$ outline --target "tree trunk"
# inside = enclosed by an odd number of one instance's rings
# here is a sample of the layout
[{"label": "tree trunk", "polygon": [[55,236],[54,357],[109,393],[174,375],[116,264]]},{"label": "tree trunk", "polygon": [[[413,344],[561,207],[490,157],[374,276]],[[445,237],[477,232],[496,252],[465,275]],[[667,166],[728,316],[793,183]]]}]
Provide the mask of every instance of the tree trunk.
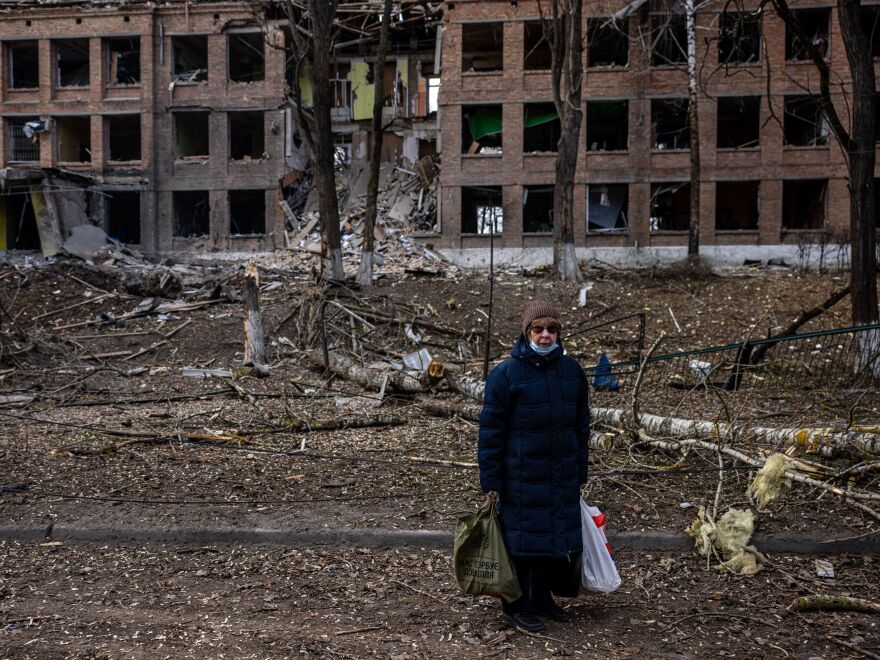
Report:
[{"label": "tree trunk", "polygon": [[319,203],[320,223],[322,241],[321,250],[322,270],[327,277],[337,280],[344,280],[339,224],[339,212],[335,178],[334,147],[331,118],[332,96],[330,84],[330,72],[333,22],[338,0],[311,0],[310,5],[312,40],[312,65],[309,69],[312,84],[316,132],[316,177]]},{"label": "tree trunk", "polygon": [[553,270],[558,278],[565,281],[580,281],[582,277],[577,260],[574,241],[574,184],[580,141],[580,132],[583,114],[582,105],[583,51],[582,28],[582,0],[554,0],[552,7],[553,14],[552,51],[552,81],[554,102],[560,118],[561,134],[557,152],[553,215],[554,238],[553,243]]},{"label": "tree trunk", "polygon": [[372,149],[370,157],[366,204],[363,228],[363,247],[357,281],[361,286],[371,286],[373,278],[374,229],[377,216],[377,205],[383,136],[382,119],[384,104],[384,93],[385,63],[390,44],[390,29],[392,0],[385,0],[383,11],[379,45],[374,73],[374,101],[372,121]]},{"label": "tree trunk", "polygon": [[245,272],[243,296],[244,310],[244,366],[252,368],[257,375],[268,375],[268,370],[265,365],[265,348],[260,307],[259,288],[259,276],[257,268],[253,261],[249,261]]},{"label": "tree trunk", "polygon": [[696,39],[696,19],[694,7],[694,0],[686,0],[687,50],[687,64],[689,99],[688,114],[690,149],[690,219],[688,239],[688,261],[695,261],[699,259],[700,205],[700,138],[698,118],[698,91],[697,68]]}]

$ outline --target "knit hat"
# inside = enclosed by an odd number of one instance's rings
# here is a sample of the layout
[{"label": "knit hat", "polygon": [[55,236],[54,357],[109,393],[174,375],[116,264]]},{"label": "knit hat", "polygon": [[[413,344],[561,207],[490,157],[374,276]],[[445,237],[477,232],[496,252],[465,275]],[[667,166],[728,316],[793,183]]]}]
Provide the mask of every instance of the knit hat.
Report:
[{"label": "knit hat", "polygon": [[535,319],[548,317],[558,321],[560,314],[558,309],[549,303],[538,300],[532,300],[526,304],[523,311],[522,324],[522,332],[523,336],[528,337],[528,333],[530,326]]}]

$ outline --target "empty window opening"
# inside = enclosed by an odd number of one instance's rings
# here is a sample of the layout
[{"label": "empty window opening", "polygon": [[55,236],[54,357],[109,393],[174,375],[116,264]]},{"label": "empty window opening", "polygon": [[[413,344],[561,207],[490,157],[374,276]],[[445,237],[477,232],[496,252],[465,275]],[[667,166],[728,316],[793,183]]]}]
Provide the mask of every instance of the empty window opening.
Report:
[{"label": "empty window opening", "polygon": [[827,144],[829,130],[827,122],[816,99],[810,96],[790,96],[785,98],[784,109],[784,140],[786,145],[793,146],[822,146]]},{"label": "empty window opening", "polygon": [[262,32],[254,32],[252,33],[236,33],[228,35],[228,46],[229,80],[233,82],[254,82],[264,80],[265,69],[264,42]]},{"label": "empty window opening", "polygon": [[187,238],[208,235],[210,230],[210,208],[208,191],[174,191],[173,196],[173,206],[174,218],[173,229],[175,237]]},{"label": "empty window opening", "polygon": [[[545,35],[544,30],[544,24],[540,21],[527,21],[523,23],[524,37],[524,59],[523,66],[525,70],[550,70],[552,63],[552,54],[550,44]],[[546,26],[550,29],[549,21]]]},{"label": "empty window opening", "polygon": [[[880,179],[876,178],[874,180],[874,202],[875,206],[874,211],[874,215],[875,227],[880,228]],[[877,234],[878,241],[880,241],[880,234]]]},{"label": "empty window opening", "polygon": [[728,181],[716,183],[716,191],[715,226],[717,231],[757,230],[759,218],[759,181]]},{"label": "empty window opening", "polygon": [[526,104],[524,110],[524,126],[523,149],[524,153],[547,152],[556,152],[561,134],[561,123],[555,105],[551,103],[543,103],[539,104]]},{"label": "empty window opening", "polygon": [[[337,62],[335,65],[335,72],[330,80],[331,88],[332,116],[336,118],[351,119],[352,93],[352,82],[349,78],[349,74],[351,70],[351,64],[348,62]],[[368,66],[367,85],[371,94],[373,90],[372,65]]]},{"label": "empty window opening", "polygon": [[26,130],[29,123],[35,124],[41,121],[37,118],[6,118],[6,138],[7,160],[11,162],[35,162],[40,160],[40,149],[39,134]]},{"label": "empty window opening", "polygon": [[873,58],[880,58],[880,9],[877,5],[867,6],[863,4],[861,8],[862,16],[862,22],[869,40],[869,45]]},{"label": "empty window opening", "polygon": [[107,69],[106,79],[110,85],[135,85],[140,83],[140,37],[121,37],[119,38],[109,38],[105,40],[106,47]]},{"label": "empty window opening", "polygon": [[5,193],[0,195],[0,217],[5,216],[5,249],[20,250],[40,250],[39,230],[37,226],[34,208],[29,188],[7,188]]},{"label": "empty window opening", "polygon": [[89,116],[79,116],[75,117],[55,117],[58,153],[57,157],[60,162],[72,163],[79,162],[91,162],[91,122]]},{"label": "empty window opening", "polygon": [[737,148],[741,149],[758,147],[760,143],[760,97],[719,97],[717,101],[717,148]]},{"label": "empty window opening", "polygon": [[208,80],[208,39],[207,35],[172,36],[172,74],[175,80],[186,82],[199,82]]},{"label": "empty window opening", "polygon": [[628,150],[628,101],[587,101],[587,117],[586,142],[588,151],[613,151]]},{"label": "empty window opening", "polygon": [[588,201],[587,216],[589,232],[626,232],[628,225],[628,184],[590,184],[588,188]]},{"label": "empty window opening", "polygon": [[462,153],[469,154],[498,155],[502,153],[502,105],[486,105],[484,106],[462,106]]},{"label": "empty window opening", "polygon": [[554,186],[539,186],[533,185],[523,187],[523,233],[547,233],[553,231]]},{"label": "empty window opening", "polygon": [[106,116],[109,153],[109,161],[137,161],[141,159],[141,115],[112,115]]},{"label": "empty window opening", "polygon": [[54,49],[56,61],[56,83],[58,87],[81,87],[88,86],[90,81],[89,64],[89,39],[66,39],[54,41]]},{"label": "empty window opening", "polygon": [[[350,167],[352,158],[352,134],[348,134],[334,133],[334,164],[336,168],[346,168]],[[387,145],[389,141],[385,140],[382,145]]]},{"label": "empty window opening", "polygon": [[685,99],[652,99],[651,104],[651,115],[654,138],[654,148],[659,150],[674,149],[688,149],[690,145],[688,114],[689,100]]},{"label": "empty window opening", "polygon": [[229,205],[230,234],[234,236],[261,235],[265,233],[265,190],[231,190],[228,195]]},{"label": "empty window opening", "polygon": [[587,55],[587,67],[603,67],[626,66],[628,62],[629,41],[628,34],[628,25],[625,19],[620,23],[616,23],[609,17],[588,18]]},{"label": "empty window opening", "polygon": [[813,180],[788,180],[783,182],[783,229],[796,229],[819,230],[824,228],[826,217],[826,202],[827,180],[821,179]]},{"label": "empty window opening", "polygon": [[721,15],[718,42],[718,59],[721,64],[743,64],[760,62],[761,40],[761,22],[760,15],[756,13],[738,12],[726,12]]},{"label": "empty window opening", "polygon": [[462,187],[461,192],[461,233],[466,234],[501,234],[503,230],[503,219],[502,190],[501,186],[483,186],[479,187]]},{"label": "empty window opening", "polygon": [[106,229],[108,236],[124,244],[140,244],[141,219],[140,193],[136,191],[110,191],[105,193]]},{"label": "empty window opening", "polygon": [[489,23],[467,23],[462,25],[462,72],[470,72],[503,71],[503,23],[497,22]]},{"label": "empty window opening", "polygon": [[690,222],[690,184],[685,182],[677,183],[658,183],[652,184],[651,205],[651,215],[649,221],[649,228],[651,232],[670,231],[688,231]]},{"label": "empty window opening", "polygon": [[248,111],[244,112],[229,112],[229,157],[233,160],[250,160],[263,158],[265,147],[264,122],[263,112],[257,111]]},{"label": "empty window opening", "polygon": [[431,76],[427,78],[427,105],[426,109],[429,116],[435,114],[439,109],[439,95],[441,82],[441,78],[438,76]]},{"label": "empty window opening", "polygon": [[39,87],[39,50],[37,41],[23,41],[19,42],[10,42],[6,43],[8,75],[8,84],[11,89],[35,89]]},{"label": "empty window opening", "polygon": [[796,61],[812,59],[810,46],[816,49],[821,57],[827,58],[829,54],[829,30],[830,8],[824,7],[822,8],[796,9],[791,12],[796,22],[806,36],[807,43],[800,39],[790,27],[786,24],[786,59]]},{"label": "empty window opening", "polygon": [[651,15],[651,33],[652,37],[651,62],[653,66],[661,66],[681,64],[687,61],[687,45],[686,22],[684,14],[675,12],[664,12]]},{"label": "empty window opening", "polygon": [[210,112],[178,112],[173,114],[174,128],[174,155],[176,159],[189,159],[206,160],[209,155],[209,126]]}]

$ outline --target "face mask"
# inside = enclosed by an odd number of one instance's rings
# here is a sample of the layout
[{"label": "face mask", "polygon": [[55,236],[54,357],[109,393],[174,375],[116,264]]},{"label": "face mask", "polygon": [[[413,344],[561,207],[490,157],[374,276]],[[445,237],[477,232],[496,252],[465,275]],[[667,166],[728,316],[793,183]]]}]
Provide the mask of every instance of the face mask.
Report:
[{"label": "face mask", "polygon": [[559,343],[555,342],[550,346],[545,348],[540,346],[533,341],[529,339],[529,344],[532,350],[538,354],[543,356],[547,355],[557,348],[558,344]]}]

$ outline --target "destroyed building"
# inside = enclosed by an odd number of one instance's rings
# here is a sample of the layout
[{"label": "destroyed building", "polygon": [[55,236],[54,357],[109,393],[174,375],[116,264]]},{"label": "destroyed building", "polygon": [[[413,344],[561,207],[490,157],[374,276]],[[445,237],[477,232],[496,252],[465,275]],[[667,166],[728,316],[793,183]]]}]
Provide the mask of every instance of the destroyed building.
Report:
[{"label": "destroyed building", "polygon": [[[289,96],[294,75],[290,55],[288,22],[282,6],[274,3],[119,0],[97,3],[85,1],[0,1],[0,111],[0,249],[42,250],[45,255],[57,253],[75,226],[88,223],[101,227],[112,238],[151,254],[202,251],[259,251],[285,247],[285,230],[298,229],[293,207],[314,206],[309,177],[311,154]],[[387,105],[383,160],[414,169],[418,160],[436,155],[438,77],[434,73],[436,44],[433,14],[419,2],[401,4],[386,69]],[[378,34],[375,11],[341,4],[335,55],[333,127],[340,163],[357,173],[367,161],[373,97],[372,79]],[[305,107],[310,105],[311,89],[305,72],[300,73]],[[373,28],[363,29],[369,16]]]},{"label": "destroyed building", "polygon": [[[702,254],[731,262],[788,255],[810,242],[845,240],[849,222],[849,197],[844,156],[807,89],[818,90],[819,75],[802,47],[772,10],[756,17],[721,13],[729,3],[702,4],[697,16],[700,93],[698,106],[701,141],[700,241]],[[550,10],[533,0],[449,0],[443,4],[441,124],[443,140],[439,236],[431,240],[449,257],[467,264],[487,263],[491,232],[497,259],[523,263],[548,262],[552,243],[553,200],[559,120],[552,103],[551,54],[540,18]],[[688,105],[683,4],[655,0],[632,2],[587,1],[584,5],[583,115],[574,199],[575,239],[579,257],[594,256],[613,261],[681,257],[686,246],[690,211]],[[796,5],[798,17],[825,50],[834,80],[849,80],[846,54],[835,7],[813,0]],[[626,7],[636,10],[617,24],[609,18]],[[844,117],[848,112],[838,84],[833,87]],[[875,56],[880,56],[879,30],[872,40]],[[865,19],[871,30],[878,22]]]}]

